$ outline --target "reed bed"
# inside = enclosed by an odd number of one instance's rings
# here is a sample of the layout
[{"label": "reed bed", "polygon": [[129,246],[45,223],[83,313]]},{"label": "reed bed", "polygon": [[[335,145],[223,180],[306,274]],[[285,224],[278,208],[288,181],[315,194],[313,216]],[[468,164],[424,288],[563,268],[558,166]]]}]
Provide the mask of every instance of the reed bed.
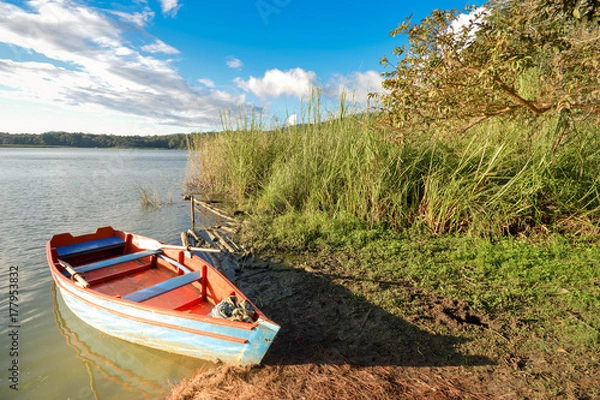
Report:
[{"label": "reed bed", "polygon": [[322,113],[319,103],[308,103],[300,125],[266,129],[256,116],[233,127],[225,120],[223,133],[196,134],[192,141],[188,180],[189,189],[209,196],[217,193],[252,214],[272,218],[292,215],[358,223],[371,227],[378,226],[396,230],[415,229],[436,235],[459,232],[485,236],[526,234],[533,231],[545,231],[577,233],[596,232],[600,214],[600,185],[597,167],[600,163],[600,137],[594,124],[583,121],[568,127],[562,118],[547,119],[529,123],[498,119],[477,126],[462,134],[435,132],[395,138],[393,130],[383,127],[377,115],[366,111],[361,113],[342,107],[339,113]]}]

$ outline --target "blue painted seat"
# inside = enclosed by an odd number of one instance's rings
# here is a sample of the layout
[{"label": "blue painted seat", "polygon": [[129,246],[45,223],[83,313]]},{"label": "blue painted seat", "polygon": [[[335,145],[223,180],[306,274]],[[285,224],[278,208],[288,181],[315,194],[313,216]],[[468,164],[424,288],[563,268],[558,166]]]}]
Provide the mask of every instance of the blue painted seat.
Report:
[{"label": "blue painted seat", "polygon": [[125,245],[125,241],[121,238],[117,236],[107,238],[94,240],[71,245],[63,246],[56,249],[59,258],[65,258],[83,255],[99,251],[117,249]]},{"label": "blue painted seat", "polygon": [[191,273],[175,277],[152,286],[132,293],[126,296],[122,297],[124,299],[137,302],[141,302],[171,291],[188,284],[201,279],[201,271],[195,271]]},{"label": "blue painted seat", "polygon": [[162,250],[146,250],[138,252],[127,254],[104,260],[87,264],[80,266],[74,268],[76,272],[80,273],[84,273],[96,270],[138,259],[145,257],[154,255],[159,254]]}]

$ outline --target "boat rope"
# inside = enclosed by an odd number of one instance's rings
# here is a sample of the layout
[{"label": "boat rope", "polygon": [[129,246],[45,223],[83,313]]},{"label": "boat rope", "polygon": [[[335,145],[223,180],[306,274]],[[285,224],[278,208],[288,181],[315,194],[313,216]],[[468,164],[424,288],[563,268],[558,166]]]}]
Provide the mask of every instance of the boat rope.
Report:
[{"label": "boat rope", "polygon": [[209,316],[225,319],[233,321],[249,322],[249,323],[253,322],[256,312],[250,303],[244,299],[238,303],[236,296],[230,296],[219,303],[213,308],[209,314]]}]

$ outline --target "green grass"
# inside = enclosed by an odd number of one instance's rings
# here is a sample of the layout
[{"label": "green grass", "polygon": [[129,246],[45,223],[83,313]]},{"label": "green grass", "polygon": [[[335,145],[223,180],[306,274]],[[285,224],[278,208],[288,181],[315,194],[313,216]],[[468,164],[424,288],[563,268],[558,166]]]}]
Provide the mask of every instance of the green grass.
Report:
[{"label": "green grass", "polygon": [[[509,343],[494,344],[495,335],[476,331],[465,351],[474,354],[485,354],[495,359],[510,351],[523,357],[545,359],[549,363],[564,350],[570,355],[562,359],[583,368],[600,368],[600,314],[600,244],[599,240],[579,239],[559,234],[532,235],[528,238],[502,237],[493,239],[457,234],[431,236],[415,230],[399,233],[379,228],[369,228],[367,224],[335,221],[323,214],[308,216],[295,213],[264,222],[256,220],[249,241],[260,249],[309,249],[311,253],[320,253],[327,259],[335,259],[356,279],[367,283],[355,284],[356,294],[398,316],[413,321],[431,318],[429,308],[431,299],[446,299],[463,301],[495,331]],[[439,334],[458,334],[441,326],[419,326]],[[410,294],[418,293],[417,302]]]},{"label": "green grass", "polygon": [[[324,214],[308,216],[297,213],[263,221],[256,220],[247,239],[258,249],[276,249],[290,251],[305,249],[345,254],[356,273],[377,280],[398,280],[408,281],[448,298],[463,299],[476,309],[492,318],[502,313],[517,313],[524,308],[545,304],[549,307],[558,299],[564,306],[573,307],[576,312],[590,312],[600,308],[600,251],[598,240],[576,239],[559,234],[535,235],[527,239],[510,237],[491,239],[461,235],[429,236],[416,231],[408,231],[401,234],[381,228],[370,228],[358,220],[342,222],[330,219]],[[600,330],[600,316],[592,317]]]},{"label": "green grass", "polygon": [[166,200],[163,201],[160,194],[155,190],[145,186],[142,186],[137,189],[138,194],[138,198],[142,207],[150,209],[154,208],[155,209],[161,208],[165,204],[173,204],[173,200],[172,193],[168,192]]},{"label": "green grass", "polygon": [[517,235],[538,232],[596,233],[600,214],[600,179],[596,172],[600,159],[600,139],[593,124],[580,124],[576,130],[565,133],[559,120],[545,120],[530,124],[500,120],[481,125],[462,135],[438,134],[417,134],[413,137],[395,138],[394,132],[382,128],[376,116],[369,113],[346,115],[329,115],[327,122],[315,123],[322,115],[313,109],[313,116],[305,117],[309,123],[265,131],[258,118],[243,123],[240,128],[209,135],[197,134],[194,140],[189,177],[190,188],[205,194],[218,193],[254,215],[279,216],[292,212],[307,214],[322,213],[333,219],[347,218],[363,221],[372,227],[379,225],[398,231],[417,228],[429,234],[466,233],[479,236]]}]

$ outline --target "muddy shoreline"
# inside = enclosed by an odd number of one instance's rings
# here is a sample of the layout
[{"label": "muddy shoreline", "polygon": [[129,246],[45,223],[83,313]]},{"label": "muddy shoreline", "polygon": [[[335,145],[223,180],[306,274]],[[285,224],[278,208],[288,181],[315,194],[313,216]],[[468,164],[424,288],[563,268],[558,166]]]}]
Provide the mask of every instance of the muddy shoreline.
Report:
[{"label": "muddy shoreline", "polygon": [[[333,256],[306,254],[290,258],[275,257],[246,265],[236,276],[236,284],[271,318],[283,327],[260,366],[251,369],[220,365],[211,370],[203,371],[173,387],[168,398],[174,400],[187,399],[364,399],[417,398],[440,399],[544,399],[549,395],[537,381],[544,379],[544,366],[533,375],[526,366],[531,361],[511,353],[511,341],[495,328],[495,322],[473,312],[465,303],[433,296],[404,281],[374,281],[355,275]],[[393,315],[384,308],[365,299],[370,295],[391,290],[397,294],[397,301],[412,302],[419,312],[405,316]],[[587,398],[576,396],[599,383],[581,373],[578,387],[564,393],[566,398]]]}]

